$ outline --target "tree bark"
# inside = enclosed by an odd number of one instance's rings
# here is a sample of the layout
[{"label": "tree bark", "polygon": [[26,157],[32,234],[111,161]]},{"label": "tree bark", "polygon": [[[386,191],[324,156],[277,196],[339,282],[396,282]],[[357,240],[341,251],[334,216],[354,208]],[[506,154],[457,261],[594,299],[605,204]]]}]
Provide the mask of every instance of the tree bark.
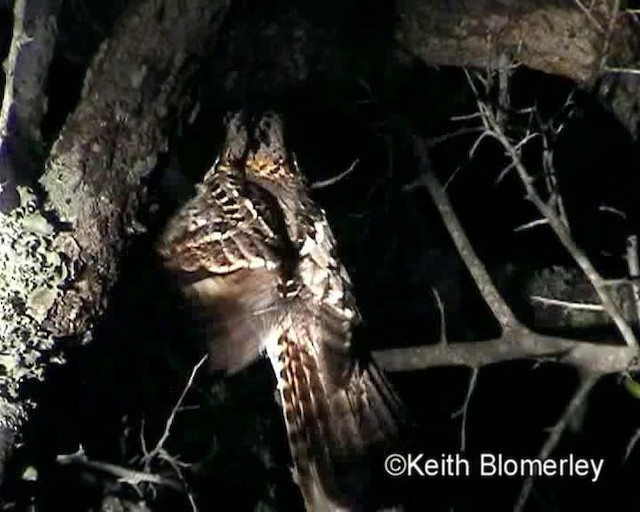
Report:
[{"label": "tree bark", "polygon": [[16,188],[17,184],[33,178],[35,172],[41,168],[43,156],[40,124],[46,108],[44,88],[50,61],[53,56],[54,43],[56,32],[55,19],[62,0],[16,0],[14,4],[14,19],[12,40],[8,56],[3,65],[5,72],[5,86],[0,114],[0,212],[7,212],[18,205],[19,200]]},{"label": "tree bark", "polygon": [[27,188],[19,188],[21,204],[8,215],[0,215],[0,327],[2,376],[0,382],[0,482],[4,462],[30,410],[36,405],[25,390],[27,383],[43,379],[49,366],[63,361],[65,342],[90,339],[92,324],[104,308],[108,291],[116,279],[118,257],[132,224],[140,196],[140,184],[153,168],[159,155],[166,147],[165,130],[175,118],[177,105],[193,67],[217,33],[228,6],[228,0],[192,0],[187,5],[180,0],[148,0],[135,3],[124,15],[90,67],[81,100],[63,128],[48,158],[40,183],[47,196],[43,203]]},{"label": "tree bark", "polygon": [[395,30],[396,40],[401,48],[431,65],[463,66],[497,68],[504,62],[519,64],[547,73],[566,77],[588,87],[604,82],[596,91],[604,104],[614,112],[624,126],[635,136],[638,130],[640,99],[638,77],[631,73],[622,73],[620,69],[640,69],[640,30],[633,16],[621,9],[619,0],[599,0],[589,3],[578,0],[515,0],[445,1],[401,0],[397,6],[398,23]]}]

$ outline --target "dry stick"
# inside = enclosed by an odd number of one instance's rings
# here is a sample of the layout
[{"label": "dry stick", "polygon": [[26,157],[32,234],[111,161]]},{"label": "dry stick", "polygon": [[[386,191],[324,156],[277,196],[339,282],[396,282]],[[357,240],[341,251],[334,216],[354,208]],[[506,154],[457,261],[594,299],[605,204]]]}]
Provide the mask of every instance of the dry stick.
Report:
[{"label": "dry stick", "polygon": [[580,303],[556,299],[541,296],[533,295],[530,298],[531,302],[537,302],[541,304],[548,305],[563,307],[567,309],[579,310],[592,311],[603,311],[603,306],[600,304]]},{"label": "dry stick", "polygon": [[611,73],[625,74],[636,75],[640,75],[640,69],[632,68],[609,67],[608,67],[608,66],[604,68],[604,71]]},{"label": "dry stick", "polygon": [[602,345],[573,339],[537,334],[522,326],[501,296],[472,247],[451,205],[446,192],[432,173],[424,145],[417,144],[417,153],[421,158],[423,173],[415,185],[419,184],[427,187],[444,223],[479,289],[484,299],[503,328],[503,336],[490,340],[479,340],[475,342],[439,344],[397,349],[389,349],[375,352],[374,357],[381,366],[388,371],[408,371],[454,365],[476,367],[522,358],[551,358],[556,361],[572,365],[580,371],[606,373],[625,371],[634,363],[637,352],[635,347],[622,346],[613,341],[604,340]]},{"label": "dry stick", "polygon": [[604,33],[605,29],[594,16],[588,8],[579,0],[574,0],[574,2],[599,32]]},{"label": "dry stick", "polygon": [[440,321],[440,335],[439,342],[442,344],[447,344],[448,340],[445,310],[444,308],[444,304],[437,289],[432,287],[432,292],[436,301],[436,304],[438,308]]},{"label": "dry stick", "polygon": [[541,225],[547,225],[548,223],[547,219],[538,219],[521,225],[514,228],[512,232],[522,232]]},{"label": "dry stick", "polygon": [[359,159],[355,159],[346,170],[338,174],[327,179],[314,182],[309,185],[309,188],[315,190],[325,188],[334,184],[338,182],[351,173],[359,162]]},{"label": "dry stick", "polygon": [[187,497],[187,499],[192,510],[192,512],[198,512],[198,507],[193,494],[189,488],[188,484],[180,467],[180,463],[173,458],[169,457],[164,457],[164,458],[172,468],[179,478],[183,486],[183,489]]},{"label": "dry stick", "polygon": [[183,491],[183,486],[174,481],[155,474],[137,471],[113,464],[99,461],[93,461],[89,459],[81,448],[77,453],[66,455],[57,455],[56,462],[61,465],[79,465],[88,468],[101,471],[116,477],[121,481],[129,484],[135,486],[143,482],[166,486],[181,492]]},{"label": "dry stick", "polygon": [[484,299],[502,328],[504,333],[528,330],[517,319],[512,311],[503,299],[481,261],[475,252],[455,213],[446,193],[431,170],[430,162],[424,141],[417,139],[415,141],[416,153],[419,158],[422,171],[419,181],[427,188],[463,261],[469,270]]},{"label": "dry stick", "polygon": [[[600,373],[582,374],[580,383],[571,400],[560,418],[551,430],[549,435],[538,455],[539,460],[546,460],[558,445],[563,434],[577,410],[582,406],[589,393],[600,377]],[[520,512],[524,507],[533,488],[534,479],[533,475],[526,478],[514,507],[514,512]]]},{"label": "dry stick", "polygon": [[466,431],[468,414],[468,410],[471,399],[472,396],[477,384],[477,380],[479,372],[479,368],[473,367],[464,402],[461,408],[451,416],[454,418],[462,414],[461,433],[460,451],[464,452],[466,448]]},{"label": "dry stick", "polygon": [[[604,308],[616,324],[629,348],[637,350],[638,343],[633,332],[609,294],[604,281],[581,248],[575,243],[567,227],[550,206],[541,199],[533,185],[533,179],[526,169],[520,158],[519,149],[521,143],[515,146],[508,140],[497,117],[491,109],[478,99],[479,110],[483,113],[482,119],[488,132],[500,142],[513,164],[526,190],[528,198],[548,220],[550,225],[558,238],[582,269],[591,282],[599,296]],[[583,403],[589,392],[603,372],[582,372],[580,385],[564,413],[552,430],[549,437],[543,446],[539,454],[540,460],[545,460],[558,445],[562,435],[575,412]],[[533,487],[534,477],[528,477],[524,483],[514,509],[518,512],[523,509]],[[617,16],[618,1],[613,16]]]},{"label": "dry stick", "polygon": [[548,137],[542,135],[543,151],[542,157],[543,161],[543,168],[545,180],[548,192],[551,199],[551,203],[556,210],[558,216],[569,232],[571,231],[569,222],[564,205],[564,202],[558,190],[559,189],[558,180],[556,174],[555,166],[553,162],[553,152],[550,147]]},{"label": "dry stick", "polygon": [[426,141],[427,146],[431,148],[439,145],[449,140],[460,137],[460,136],[479,132],[482,129],[478,127],[465,127],[439,136],[435,136],[430,138]]},{"label": "dry stick", "polygon": [[470,341],[462,343],[434,344],[407,348],[389,349],[374,352],[375,359],[386,371],[395,372],[412,371],[447,366],[464,366],[474,368],[519,359],[542,359],[572,366],[581,371],[599,373],[612,373],[628,371],[631,367],[635,367],[637,352],[634,348],[603,340],[603,344],[581,341],[573,339],[539,334],[529,330],[525,330],[514,334],[507,334],[494,339]]},{"label": "dry stick", "polygon": [[510,92],[509,81],[511,73],[509,59],[505,53],[501,53],[499,57],[498,68],[498,112],[497,117],[499,124],[504,125],[508,120],[508,114],[511,109]]},{"label": "dry stick", "polygon": [[623,458],[623,462],[626,462],[628,459],[635,446],[640,439],[640,426],[634,433],[630,439],[627,445],[625,450],[625,454]]},{"label": "dry stick", "polygon": [[188,392],[192,385],[196,375],[199,369],[207,359],[208,355],[204,355],[193,368],[187,383],[184,388],[169,417],[166,422],[164,432],[153,450],[145,455],[144,459],[146,464],[147,464],[163,450],[163,446],[170,435],[172,426],[176,416],[177,412],[180,408]]},{"label": "dry stick", "polygon": [[[605,346],[537,334],[520,325],[515,317],[500,295],[474,251],[461,227],[444,191],[431,171],[424,146],[416,145],[425,171],[420,180],[428,189],[461,255],[489,306],[503,328],[503,336],[494,340],[472,343],[428,346],[377,353],[376,357],[382,366],[390,370],[398,369],[397,363],[420,363],[420,367],[460,364],[470,367],[474,370],[463,412],[474,386],[478,368],[487,364],[522,357],[550,357],[559,362],[567,362],[576,366],[583,377],[580,386],[560,419],[552,430],[539,455],[544,460],[556,448],[570,420],[580,406],[599,377],[606,373],[626,370],[636,360],[636,346]],[[527,500],[533,486],[533,478],[524,482],[515,510],[521,510]],[[466,443],[464,419],[461,442]]]},{"label": "dry stick", "polygon": [[482,101],[478,100],[478,104],[483,116],[483,120],[486,124],[488,133],[500,143],[512,162],[526,190],[527,197],[548,221],[549,225],[563,245],[583,271],[591,283],[599,297],[605,310],[614,322],[628,346],[637,348],[638,344],[635,335],[610,295],[605,282],[582,249],[578,245],[571,236],[567,228],[549,205],[544,202],[533,186],[533,179],[522,162],[518,151],[508,139],[497,122],[494,114]]}]

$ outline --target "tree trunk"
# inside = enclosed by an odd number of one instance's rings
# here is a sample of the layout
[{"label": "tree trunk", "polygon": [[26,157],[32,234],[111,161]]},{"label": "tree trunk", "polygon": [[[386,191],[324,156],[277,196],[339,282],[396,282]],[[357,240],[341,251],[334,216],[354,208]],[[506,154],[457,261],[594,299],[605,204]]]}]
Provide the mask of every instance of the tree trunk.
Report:
[{"label": "tree trunk", "polygon": [[104,309],[107,293],[117,276],[117,261],[131,227],[140,198],[141,182],[154,167],[158,154],[166,149],[165,130],[175,118],[175,108],[192,70],[192,63],[203,56],[207,45],[216,35],[228,6],[225,0],[193,0],[187,6],[180,0],[150,0],[135,3],[118,24],[113,35],[102,47],[87,75],[81,101],[66,123],[46,162],[46,170],[40,181],[47,197],[43,204],[26,188],[20,188],[21,205],[0,218],[0,333],[2,341],[1,363],[4,369],[0,414],[0,469],[31,408],[36,405],[27,394],[26,384],[36,379],[42,380],[49,365],[62,361],[64,344],[82,339],[88,341],[95,318]]}]

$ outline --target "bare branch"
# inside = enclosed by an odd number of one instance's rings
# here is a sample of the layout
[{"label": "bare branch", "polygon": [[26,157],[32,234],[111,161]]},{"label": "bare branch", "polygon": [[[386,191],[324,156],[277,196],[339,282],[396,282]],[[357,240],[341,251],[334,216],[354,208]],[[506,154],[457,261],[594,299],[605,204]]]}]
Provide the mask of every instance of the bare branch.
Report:
[{"label": "bare branch", "polygon": [[585,15],[593,25],[595,27],[601,32],[604,33],[605,31],[604,27],[600,23],[594,16],[590,10],[579,0],[574,0],[574,2]]},{"label": "bare branch", "polygon": [[448,133],[438,136],[429,138],[426,142],[428,147],[431,148],[436,146],[442,143],[460,136],[480,132],[480,128],[476,127],[467,128],[461,128],[452,132]]},{"label": "bare branch", "polygon": [[587,342],[566,338],[543,335],[524,329],[509,333],[495,339],[427,345],[407,348],[397,348],[378,351],[373,354],[376,360],[386,371],[410,371],[449,366],[464,366],[472,368],[479,368],[487,365],[522,359],[538,359],[542,358],[569,365],[587,373],[600,374],[623,372],[636,365],[636,350],[631,347],[617,344],[613,341],[605,344]]},{"label": "bare branch", "polygon": [[606,312],[613,320],[626,343],[633,348],[639,346],[635,335],[618,307],[611,297],[604,280],[595,268],[584,251],[578,245],[571,236],[567,226],[562,221],[552,207],[543,201],[533,185],[533,178],[526,168],[520,157],[520,153],[504,132],[492,110],[477,96],[478,109],[482,113],[483,121],[488,133],[502,145],[506,154],[513,163],[527,193],[527,197],[547,220],[550,226],[560,241],[583,271],[591,283],[600,299]]},{"label": "bare branch", "polygon": [[339,174],[330,178],[324,180],[316,181],[308,186],[312,189],[320,189],[325,188],[334,184],[338,182],[345,177],[351,173],[359,162],[359,159],[355,159],[352,163],[346,170]]},{"label": "bare branch", "polygon": [[460,437],[461,435],[460,451],[464,452],[466,448],[466,434],[468,411],[471,398],[476,387],[479,372],[479,368],[472,368],[472,373],[469,382],[464,402],[461,408],[454,413],[452,417],[456,417],[462,414],[461,432]]},{"label": "bare branch", "polygon": [[577,310],[596,311],[603,311],[604,307],[600,304],[593,304],[579,303],[567,301],[545,297],[534,295],[530,297],[532,302],[537,302],[546,305],[551,305],[563,307],[569,309]]},{"label": "bare branch", "polygon": [[60,455],[56,456],[56,462],[61,465],[79,465],[86,468],[103,472],[116,477],[118,480],[135,487],[141,483],[147,483],[161,485],[168,487],[181,492],[184,490],[182,485],[174,481],[156,474],[132,470],[127,468],[110,463],[90,460],[86,455],[82,447],[77,452],[72,454]]},{"label": "bare branch", "polygon": [[520,226],[516,226],[513,230],[514,232],[518,232],[525,231],[537,226],[546,225],[548,224],[548,220],[544,218],[542,219],[537,219],[521,225]]},{"label": "bare branch", "polygon": [[431,165],[424,142],[419,139],[415,139],[415,150],[421,170],[421,175],[418,181],[426,187],[430,194],[461,257],[470,272],[484,299],[505,332],[523,329],[521,325],[498,291],[481,261],[475,252],[461,225],[445,191],[431,170]]},{"label": "bare branch", "polygon": [[640,427],[636,429],[636,430],[632,436],[627,444],[623,461],[627,461],[632,452],[640,439]]},{"label": "bare branch", "polygon": [[605,206],[604,204],[599,206],[599,211],[610,213],[618,216],[622,218],[622,219],[626,219],[627,217],[626,213],[623,211],[619,209],[606,205]]},{"label": "bare branch", "polygon": [[439,313],[440,321],[440,343],[445,344],[448,342],[447,328],[446,323],[446,317],[445,313],[444,304],[437,289],[431,288],[435,298]]},{"label": "bare branch", "polygon": [[189,378],[179,398],[171,412],[169,417],[166,422],[164,431],[161,437],[158,441],[154,449],[150,453],[145,454],[144,459],[147,466],[164,448],[164,444],[170,435],[172,426],[178,411],[181,407],[184,400],[194,381],[197,372],[207,359],[208,355],[204,355],[193,368]]}]

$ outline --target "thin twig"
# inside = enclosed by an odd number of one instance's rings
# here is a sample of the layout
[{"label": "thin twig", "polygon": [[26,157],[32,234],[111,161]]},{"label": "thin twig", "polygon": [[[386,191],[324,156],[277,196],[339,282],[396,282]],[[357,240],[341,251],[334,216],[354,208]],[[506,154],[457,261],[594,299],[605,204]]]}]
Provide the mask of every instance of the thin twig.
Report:
[{"label": "thin twig", "polygon": [[594,26],[598,29],[599,32],[604,33],[605,29],[593,15],[589,9],[579,0],[574,0],[574,2],[580,9]]},{"label": "thin twig", "polygon": [[634,433],[627,444],[625,451],[625,456],[624,454],[623,462],[626,462],[631,454],[636,445],[640,439],[640,426]]},{"label": "thin twig", "polygon": [[511,104],[510,91],[510,79],[511,71],[508,58],[505,53],[501,53],[499,57],[498,68],[498,106],[497,119],[500,124],[504,126],[508,123]]},{"label": "thin twig", "polygon": [[461,408],[452,415],[454,418],[462,414],[461,432],[460,436],[461,438],[460,451],[464,452],[466,448],[466,430],[469,406],[472,396],[477,384],[477,380],[479,372],[479,369],[474,367],[470,378],[464,402]]},{"label": "thin twig", "polygon": [[452,132],[441,135],[440,136],[432,137],[426,140],[426,145],[430,148],[434,147],[444,142],[457,137],[468,134],[477,133],[481,130],[477,127],[464,127],[466,128],[461,128]]},{"label": "thin twig", "polygon": [[[560,219],[570,232],[570,227],[568,217],[564,206],[564,202],[559,190],[559,185],[554,162],[554,153],[550,145],[549,138],[546,133],[542,133],[542,140],[543,147],[542,154],[542,164],[548,194],[550,198],[550,202],[555,209]],[[562,128],[561,125],[555,133],[551,123],[551,131],[556,137]]]},{"label": "thin twig", "polygon": [[627,217],[626,213],[623,211],[614,207],[609,206],[604,204],[599,206],[599,211],[604,212],[611,213],[620,217],[625,220]]},{"label": "thin twig", "polygon": [[427,188],[462,259],[469,270],[473,279],[487,304],[504,331],[510,331],[524,329],[517,319],[512,311],[499,293],[486,269],[477,255],[465,233],[450,202],[447,194],[432,171],[430,162],[424,142],[419,139],[415,139],[415,150],[421,170],[421,176],[418,181]]},{"label": "thin twig", "polygon": [[[601,375],[599,374],[587,374],[583,375],[578,388],[558,421],[551,430],[549,435],[538,455],[538,459],[545,461],[550,455],[557,447],[572,418],[576,412],[583,404],[592,388],[597,382]],[[534,480],[534,476],[530,476],[525,479],[514,508],[514,512],[520,512],[524,508],[533,487]]]},{"label": "thin twig", "polygon": [[79,465],[87,468],[101,471],[116,477],[121,481],[135,487],[141,483],[148,483],[166,486],[181,492],[183,491],[183,486],[173,480],[154,474],[145,472],[137,471],[110,463],[90,460],[86,455],[82,447],[77,452],[72,454],[60,455],[56,456],[56,462],[61,465]]},{"label": "thin twig", "polygon": [[325,188],[334,184],[341,180],[352,172],[357,164],[359,163],[359,159],[355,159],[347,169],[341,173],[325,180],[316,181],[309,186],[310,188],[315,190]]},{"label": "thin twig", "polygon": [[640,75],[640,69],[634,68],[630,68],[610,67],[608,66],[604,68],[605,73],[606,72],[612,73],[627,74],[636,75]]},{"label": "thin twig", "polygon": [[432,287],[432,292],[434,295],[439,312],[440,324],[440,343],[445,344],[448,342],[445,309],[438,290]]},{"label": "thin twig", "polygon": [[560,306],[569,309],[579,310],[594,311],[603,311],[603,307],[602,304],[594,304],[580,303],[556,299],[534,295],[533,294],[530,298],[532,302],[537,302],[546,305]]},{"label": "thin twig", "polygon": [[166,460],[180,479],[185,493],[189,502],[192,512],[198,512],[198,508],[194,497],[188,485],[181,468],[181,464],[175,459],[171,457],[163,457],[163,460]]},{"label": "thin twig", "polygon": [[[502,130],[492,110],[477,96],[477,105],[486,129],[486,133],[501,144],[510,160],[515,164],[515,168],[525,188],[527,197],[548,221],[549,225],[565,248],[584,272],[598,295],[606,312],[613,320],[626,343],[632,347],[639,347],[635,335],[625,319],[616,303],[612,299],[603,279],[586,254],[571,236],[567,228],[555,212],[540,196],[533,185],[533,179],[521,160],[520,153],[508,138]],[[475,86],[471,87],[476,90]]]},{"label": "thin twig", "polygon": [[516,232],[520,232],[525,231],[537,226],[546,225],[548,224],[548,220],[545,218],[541,219],[538,219],[521,225],[514,228],[513,231]]},{"label": "thin twig", "polygon": [[145,463],[147,464],[163,450],[163,446],[170,435],[172,426],[178,411],[180,408],[185,398],[187,393],[191,387],[198,371],[207,359],[208,355],[204,355],[193,368],[187,383],[184,388],[169,417],[166,422],[164,432],[153,450],[144,456]]}]

